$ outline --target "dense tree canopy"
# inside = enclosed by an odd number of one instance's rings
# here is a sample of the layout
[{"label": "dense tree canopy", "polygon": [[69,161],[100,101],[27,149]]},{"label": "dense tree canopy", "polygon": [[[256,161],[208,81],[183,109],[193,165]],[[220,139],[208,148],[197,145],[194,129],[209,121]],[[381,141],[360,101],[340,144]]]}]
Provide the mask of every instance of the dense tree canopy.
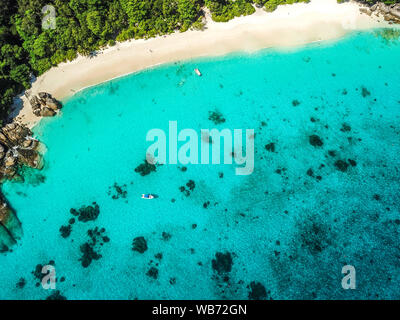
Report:
[{"label": "dense tree canopy", "polygon": [[[32,75],[39,75],[61,62],[74,59],[79,54],[87,55],[100,48],[133,38],[146,38],[158,35],[171,33],[177,30],[185,31],[190,28],[201,29],[204,13],[202,8],[207,6],[210,10],[215,21],[227,21],[238,16],[252,14],[255,10],[254,5],[265,8],[270,11],[274,10],[279,4],[299,2],[305,2],[309,0],[0,0],[0,119],[4,119],[15,96],[22,92],[24,88],[29,88]],[[52,5],[56,12],[56,28],[52,29],[42,28],[42,20],[47,13],[43,14],[42,9],[45,5]],[[400,0],[390,0],[385,3],[399,2]],[[366,0],[371,3],[376,0]]]}]

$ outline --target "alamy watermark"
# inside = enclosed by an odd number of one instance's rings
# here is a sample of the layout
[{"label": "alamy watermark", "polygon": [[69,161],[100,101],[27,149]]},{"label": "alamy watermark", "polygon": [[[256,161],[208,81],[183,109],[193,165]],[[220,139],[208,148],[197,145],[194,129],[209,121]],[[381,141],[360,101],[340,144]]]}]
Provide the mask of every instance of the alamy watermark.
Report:
[{"label": "alamy watermark", "polygon": [[47,5],[42,8],[41,13],[44,15],[42,19],[42,29],[46,30],[51,29],[55,29],[56,27],[56,12],[55,8],[51,5]]},{"label": "alamy watermark", "polygon": [[346,290],[351,289],[356,289],[356,271],[354,266],[350,265],[344,265],[342,269],[342,274],[346,274],[345,275],[342,280],[342,288]]},{"label": "alamy watermark", "polygon": [[[210,148],[211,150],[211,164],[216,165],[221,164],[221,139],[223,142],[223,164],[233,164],[233,161],[241,167],[236,168],[236,175],[250,175],[254,169],[254,129],[245,129],[245,146],[243,146],[243,133],[242,129],[234,129],[233,132],[229,129],[217,130],[219,129],[200,129],[200,140],[197,132],[193,129],[185,129],[178,131],[178,126],[177,121],[169,121],[169,128],[168,135],[161,129],[153,129],[148,132],[146,136],[146,140],[155,142],[147,149],[146,158],[147,162],[151,164],[180,164],[184,165],[189,164],[202,164],[206,165],[210,164]],[[178,142],[184,142],[184,144],[178,149]],[[243,153],[243,147],[245,147],[245,156]],[[168,142],[168,153],[167,150],[167,140]]]},{"label": "alamy watermark", "polygon": [[52,265],[46,265],[42,267],[41,273],[44,275],[41,281],[41,286],[42,284],[43,289],[48,290],[55,290],[56,288],[56,270],[54,266]]}]

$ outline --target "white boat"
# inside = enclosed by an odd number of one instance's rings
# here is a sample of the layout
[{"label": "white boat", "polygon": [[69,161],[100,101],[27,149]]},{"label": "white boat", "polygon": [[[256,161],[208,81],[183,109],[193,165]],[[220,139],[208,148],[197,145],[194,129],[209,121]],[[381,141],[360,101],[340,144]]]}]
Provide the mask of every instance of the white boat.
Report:
[{"label": "white boat", "polygon": [[140,198],[145,199],[153,199],[156,197],[154,195],[150,194],[142,194],[142,197]]},{"label": "white boat", "polygon": [[197,68],[193,70],[195,71],[195,72],[198,76],[202,76],[202,74],[198,68]]}]

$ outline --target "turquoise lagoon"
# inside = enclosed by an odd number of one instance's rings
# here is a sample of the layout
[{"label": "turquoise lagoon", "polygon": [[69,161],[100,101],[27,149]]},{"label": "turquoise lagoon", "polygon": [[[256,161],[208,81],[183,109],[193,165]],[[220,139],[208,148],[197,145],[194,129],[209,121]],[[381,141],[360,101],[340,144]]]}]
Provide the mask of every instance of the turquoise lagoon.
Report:
[{"label": "turquoise lagoon", "polygon": [[[386,41],[374,32],[353,34],[339,41],[319,43],[290,50],[265,50],[252,54],[234,54],[223,57],[173,63],[127,76],[83,90],[65,102],[60,116],[42,121],[34,130],[35,136],[47,146],[43,171],[25,170],[25,183],[5,183],[2,188],[22,223],[24,236],[11,251],[0,256],[0,299],[43,299],[55,292],[40,287],[33,273],[37,265],[55,262],[58,292],[68,299],[246,299],[250,297],[280,299],[391,299],[400,297],[400,159],[400,41]],[[143,177],[133,170],[144,161],[147,147],[146,133],[153,128],[167,129],[170,120],[178,121],[178,129],[238,128],[255,130],[255,169],[251,176],[235,176],[236,165],[187,165],[186,171],[179,165],[159,165],[156,171]],[[105,228],[103,235],[109,238],[92,248],[102,256],[87,267],[82,267],[80,246],[89,241],[88,229]],[[100,213],[95,221],[75,221],[69,237],[63,239],[59,229],[74,218],[69,209],[90,205],[95,202],[99,205]],[[343,265],[353,265],[357,273],[357,290],[342,290]],[[142,254],[131,249],[135,237],[145,237],[148,249]],[[219,111],[226,121],[217,125],[209,119],[209,111]],[[158,198],[151,201],[143,200],[139,197],[146,192],[157,194]],[[322,140],[323,146],[312,146],[309,139],[315,134]],[[191,180],[196,186],[188,193],[179,190]],[[197,77],[192,70],[198,66],[204,77]],[[26,284],[17,286],[22,277]]]}]

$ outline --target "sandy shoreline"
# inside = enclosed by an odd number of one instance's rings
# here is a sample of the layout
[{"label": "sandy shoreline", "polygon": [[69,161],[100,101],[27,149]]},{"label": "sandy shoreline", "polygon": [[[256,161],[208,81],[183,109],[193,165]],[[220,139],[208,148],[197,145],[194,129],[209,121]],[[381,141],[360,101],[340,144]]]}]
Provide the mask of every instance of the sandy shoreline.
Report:
[{"label": "sandy shoreline", "polygon": [[[35,94],[41,91],[49,92],[56,98],[60,100],[70,96],[82,89],[111,79],[142,70],[155,65],[177,61],[207,56],[217,56],[237,51],[254,51],[272,46],[281,47],[296,46],[317,41],[339,38],[352,31],[369,29],[387,26],[387,23],[376,18],[360,13],[358,4],[354,2],[339,4],[334,0],[312,0],[307,4],[302,3],[282,6],[272,13],[267,13],[260,9],[254,14],[250,16],[237,18],[227,23],[215,23],[207,16],[206,31],[191,31],[153,38],[148,40],[134,40],[116,44],[115,46],[102,51],[93,58],[79,57],[74,61],[62,64],[49,70],[35,81],[26,94]],[[26,98],[22,96],[23,106],[16,119],[31,128],[41,119],[33,115],[31,107]]]}]

